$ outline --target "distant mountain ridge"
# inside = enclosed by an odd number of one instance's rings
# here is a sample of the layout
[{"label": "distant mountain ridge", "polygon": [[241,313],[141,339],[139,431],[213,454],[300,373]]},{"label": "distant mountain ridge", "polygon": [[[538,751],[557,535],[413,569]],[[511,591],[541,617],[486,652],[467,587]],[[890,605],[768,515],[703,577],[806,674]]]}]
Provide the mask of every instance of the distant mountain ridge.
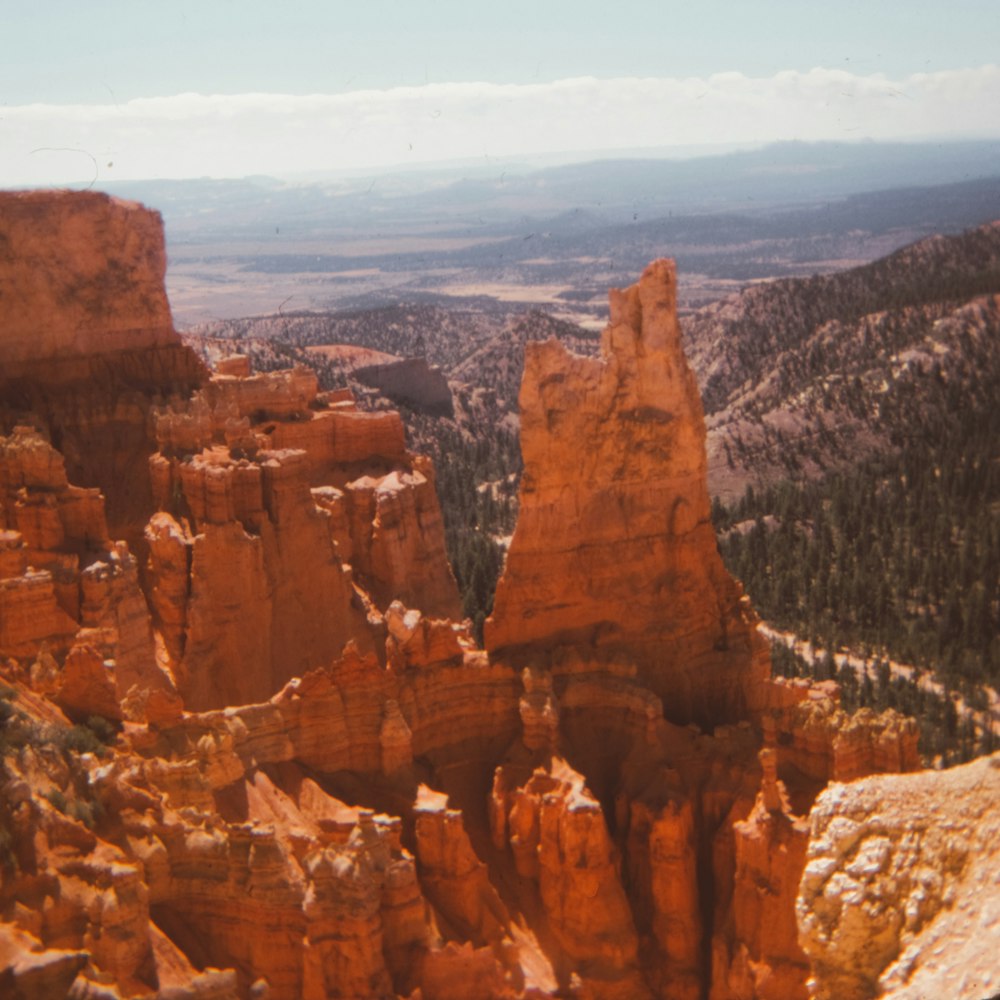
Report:
[{"label": "distant mountain ridge", "polygon": [[158,205],[166,222],[168,241],[244,234],[254,239],[280,225],[301,235],[326,222],[331,234],[373,227],[380,232],[407,232],[400,224],[494,234],[509,226],[522,231],[524,218],[545,219],[582,209],[606,225],[630,221],[637,211],[646,219],[675,212],[751,211],[835,200],[870,191],[955,184],[1000,175],[1000,139],[942,143],[774,143],[755,150],[685,158],[602,159],[534,170],[530,165],[499,161],[493,173],[461,166],[406,172],[375,171],[340,180],[294,183],[268,177],[110,182],[108,192]]}]

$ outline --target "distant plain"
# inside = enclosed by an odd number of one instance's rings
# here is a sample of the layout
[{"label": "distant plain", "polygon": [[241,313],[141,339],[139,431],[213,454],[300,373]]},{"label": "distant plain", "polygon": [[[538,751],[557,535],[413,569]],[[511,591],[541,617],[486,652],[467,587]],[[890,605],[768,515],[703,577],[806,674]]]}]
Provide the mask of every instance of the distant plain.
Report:
[{"label": "distant plain", "polygon": [[177,325],[184,328],[212,320],[298,311],[356,310],[406,302],[507,311],[535,307],[592,329],[605,322],[607,288],[629,284],[652,257],[678,258],[682,314],[764,279],[839,271],[879,257],[932,233],[955,233],[1000,216],[1000,141],[939,144],[781,143],[753,151],[688,159],[609,160],[540,169],[517,163],[474,166],[303,183],[272,179],[122,182],[111,193],[144,201],[164,214],[169,254],[167,285]]}]

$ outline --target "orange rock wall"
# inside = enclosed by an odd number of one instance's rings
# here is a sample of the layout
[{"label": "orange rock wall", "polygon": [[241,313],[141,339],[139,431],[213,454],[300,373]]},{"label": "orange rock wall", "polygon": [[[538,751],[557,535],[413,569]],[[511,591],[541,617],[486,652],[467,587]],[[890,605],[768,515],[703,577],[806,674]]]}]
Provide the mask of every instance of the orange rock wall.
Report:
[{"label": "orange rock wall", "polygon": [[[189,707],[199,710],[258,701],[270,696],[292,677],[328,662],[351,640],[368,650],[384,627],[380,614],[396,599],[434,615],[459,616],[457,588],[445,552],[444,531],[430,463],[404,451],[399,415],[367,415],[378,419],[357,421],[353,412],[332,411],[247,426],[243,433],[255,439],[248,452],[215,442],[225,434],[224,407],[211,408],[205,400],[221,386],[236,385],[239,378],[216,379],[191,404],[158,413],[157,431],[163,452],[150,462],[155,504],[162,510],[146,526],[151,599],[157,623]],[[281,371],[269,381],[272,409],[304,385],[315,395],[315,380],[281,378]],[[367,466],[377,471],[346,482],[348,477]],[[278,450],[269,447],[277,441],[305,446]],[[239,672],[226,669],[233,661],[243,664]],[[361,448],[375,448],[364,462]]]},{"label": "orange rock wall", "polygon": [[[371,648],[371,636],[328,528],[329,515],[315,506],[309,487],[304,454],[293,452],[260,452],[259,462],[232,461],[226,452],[206,453],[182,464],[159,457],[154,462],[154,478],[162,506],[175,506],[173,499],[183,499],[194,523],[187,530],[164,512],[156,516],[147,528],[153,606],[168,649],[173,653],[180,689],[189,707],[198,710],[265,700],[292,677],[328,662],[353,638]],[[231,670],[232,663],[241,663],[240,671]]]},{"label": "orange rock wall", "polygon": [[121,350],[142,350],[180,343],[174,331],[163,281],[167,265],[160,216],[136,203],[118,200],[97,192],[35,191],[0,195],[0,296],[4,333],[0,347],[0,362],[7,378],[25,375],[31,363],[71,357],[87,358]]},{"label": "orange rock wall", "polygon": [[149,615],[139,584],[137,563],[123,542],[113,543],[107,538],[103,496],[96,490],[79,489],[68,482],[62,456],[36,430],[18,426],[9,437],[0,436],[0,523],[4,556],[0,561],[0,655],[13,658],[36,685],[76,718],[95,714],[120,719],[120,702],[133,685],[160,687],[169,684],[155,664]]},{"label": "orange rock wall", "polygon": [[40,191],[0,193],[0,370],[0,431],[29,414],[62,453],[70,479],[82,487],[99,487],[107,499],[107,517],[112,537],[123,537],[135,547],[151,502],[147,458],[154,450],[149,417],[155,397],[186,396],[207,376],[202,365],[174,331],[163,283],[166,264],[162,224],[157,212],[95,192]]}]

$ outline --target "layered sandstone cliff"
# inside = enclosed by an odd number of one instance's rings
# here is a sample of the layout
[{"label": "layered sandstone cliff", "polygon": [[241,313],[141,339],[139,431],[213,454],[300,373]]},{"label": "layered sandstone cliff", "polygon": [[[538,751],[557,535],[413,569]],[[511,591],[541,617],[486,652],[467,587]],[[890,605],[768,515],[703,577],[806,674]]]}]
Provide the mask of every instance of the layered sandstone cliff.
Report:
[{"label": "layered sandstone cliff", "polygon": [[[399,414],[358,412],[350,400],[318,398],[316,375],[306,368],[255,376],[242,364],[211,378],[174,330],[163,286],[166,258],[158,214],[96,193],[38,192],[0,195],[0,428],[13,432],[4,453],[6,499],[1,510],[5,563],[3,643],[18,655],[32,656],[31,643],[47,641],[61,662],[70,634],[124,616],[126,652],[98,648],[76,672],[97,681],[101,659],[116,660],[119,698],[142,670],[127,660],[144,659],[194,709],[265,699],[296,675],[328,662],[352,639],[366,649],[381,648],[382,612],[397,598],[429,614],[459,616],[458,593],[444,552],[444,535],[430,464],[407,453]],[[153,666],[148,617],[138,588],[135,558],[109,540],[125,536],[146,574],[159,654]]]},{"label": "layered sandstone cliff", "polygon": [[68,480],[62,456],[34,429],[18,425],[9,436],[0,435],[0,654],[7,662],[8,676],[29,678],[34,689],[47,695],[75,719],[96,715],[115,720],[122,717],[121,703],[133,687],[159,691],[172,689],[172,681],[156,664],[150,618],[140,586],[137,562],[125,543],[108,539],[104,499],[98,490],[75,487]]},{"label": "layered sandstone cliff", "polygon": [[[0,456],[0,884],[0,989],[14,996],[250,998],[403,997],[426,1000],[660,997],[723,1000],[804,996],[810,966],[841,945],[796,943],[794,897],[808,849],[806,814],[826,782],[914,764],[914,731],[891,716],[846,718],[837,705],[836,687],[772,682],[750,608],[718,561],[708,520],[701,407],[677,337],[671,264],[657,261],[635,287],[616,294],[601,361],[578,359],[549,344],[533,349],[523,392],[526,474],[521,518],[484,652],[460,623],[430,463],[407,453],[398,414],[360,412],[347,396],[320,394],[308,369],[256,374],[236,358],[209,378],[178,346],[159,292],[141,292],[163,260],[156,216],[97,196],[50,195],[0,207],[17,221],[30,209],[44,231],[106,255],[107,269],[64,258],[89,303],[110,295],[108,344],[53,274],[22,299],[56,331],[90,331],[48,384],[42,364],[6,393]],[[147,359],[167,349],[192,379],[130,382],[122,426],[143,435],[120,475],[148,468],[143,502],[114,476],[98,490],[59,449],[110,443],[60,402],[69,371],[92,406],[83,372],[157,372]],[[115,531],[139,522],[146,576]],[[6,272],[26,281],[24,261],[11,249]],[[5,228],[5,253],[27,222]],[[14,426],[32,398],[43,410]]]},{"label": "layered sandstone cliff", "polygon": [[0,194],[0,424],[10,428],[19,419],[38,427],[63,455],[70,480],[81,487],[99,487],[106,498],[110,535],[137,544],[151,505],[147,458],[155,449],[149,413],[155,401],[188,394],[206,376],[202,364],[175,332],[163,283],[167,263],[160,214],[97,192],[35,191]]},{"label": "layered sandstone cliff", "polygon": [[159,451],[150,461],[154,503],[160,510],[146,525],[151,604],[169,663],[188,707],[199,710],[266,699],[293,677],[329,663],[351,640],[364,650],[382,650],[386,627],[383,615],[395,600],[434,617],[459,618],[458,590],[445,553],[444,531],[430,462],[406,452],[399,414],[359,412],[350,398],[331,403],[318,395],[315,373],[304,368],[261,374],[217,374],[188,401],[155,412]]}]

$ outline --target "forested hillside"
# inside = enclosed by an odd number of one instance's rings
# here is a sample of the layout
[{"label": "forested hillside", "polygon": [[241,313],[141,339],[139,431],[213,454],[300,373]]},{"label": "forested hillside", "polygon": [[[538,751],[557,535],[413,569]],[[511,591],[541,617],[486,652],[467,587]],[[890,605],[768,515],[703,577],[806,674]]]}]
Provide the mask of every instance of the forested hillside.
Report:
[{"label": "forested hillside", "polygon": [[[968,704],[983,706],[982,685],[1000,686],[1000,388],[1000,227],[993,225],[958,238],[928,240],[864,269],[810,283],[782,282],[744,294],[747,300],[729,304],[731,321],[719,325],[713,350],[717,364],[706,380],[709,417],[736,481],[749,482],[739,499],[713,504],[722,553],[766,620],[830,650],[843,648],[932,670],[945,689],[962,691]],[[918,701],[915,682],[862,687],[852,691],[862,704],[892,703],[914,714],[945,719],[948,713]],[[993,746],[992,739],[953,727],[948,752],[964,754]],[[762,301],[776,310],[773,324],[765,323]],[[743,363],[753,376],[737,384]]]},{"label": "forested hillside", "polygon": [[[821,357],[813,339],[832,322],[841,330],[856,327],[863,318],[905,316],[912,307],[961,302],[980,294],[1000,291],[1000,221],[951,237],[936,236],[923,240],[867,265],[839,273],[761,283],[702,310],[685,320],[685,333],[689,357],[700,377],[705,412],[713,413],[741,403],[748,387],[757,387],[778,380],[771,391],[792,388],[795,382],[824,371],[831,372],[842,359]],[[904,330],[891,329],[882,343],[862,342],[860,356],[899,346],[907,337]]]}]

